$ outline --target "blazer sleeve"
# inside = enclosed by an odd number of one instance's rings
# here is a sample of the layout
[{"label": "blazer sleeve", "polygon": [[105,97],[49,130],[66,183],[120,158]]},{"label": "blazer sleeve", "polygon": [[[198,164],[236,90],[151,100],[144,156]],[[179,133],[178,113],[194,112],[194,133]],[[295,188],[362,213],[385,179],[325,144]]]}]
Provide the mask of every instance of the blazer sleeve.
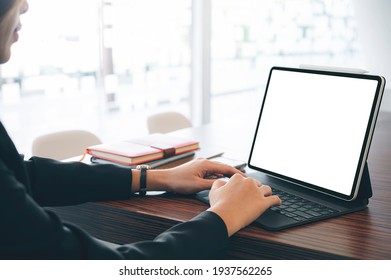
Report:
[{"label": "blazer sleeve", "polygon": [[179,224],[164,232],[158,236],[152,241],[145,241],[136,243],[133,245],[129,245],[118,248],[118,251],[128,259],[149,259],[153,258],[162,259],[198,259],[221,258],[227,244],[228,238],[228,234],[224,221],[216,214],[206,210],[191,220],[187,222]]},{"label": "blazer sleeve", "polygon": [[[228,239],[225,225],[219,216],[211,212],[204,212],[187,222],[179,224],[157,236],[154,240],[119,246],[116,250],[106,246],[78,227],[62,222],[55,213],[40,206],[27,192],[25,186],[16,179],[13,172],[0,160],[0,259],[202,259],[214,257],[223,250]],[[60,168],[56,167],[52,170],[58,172]],[[54,183],[49,181],[48,185]],[[46,197],[47,193],[41,196]]]},{"label": "blazer sleeve", "polygon": [[134,260],[148,259],[221,259],[225,251],[228,241],[228,235],[226,227],[222,219],[216,214],[210,211],[206,211],[201,213],[189,221],[177,225],[160,234],[153,240],[137,242],[130,244],[126,244],[119,246],[115,249],[109,248],[95,239],[78,228],[71,226],[72,231],[76,233],[82,241],[84,247],[83,258],[92,259],[110,259],[114,257],[124,259],[136,259]]},{"label": "blazer sleeve", "polygon": [[132,174],[130,168],[107,164],[91,165],[79,162],[63,162],[50,159],[33,157],[29,160],[24,162],[30,179],[32,197],[42,206],[57,206],[72,205],[86,202],[125,199],[130,197],[131,191]]}]

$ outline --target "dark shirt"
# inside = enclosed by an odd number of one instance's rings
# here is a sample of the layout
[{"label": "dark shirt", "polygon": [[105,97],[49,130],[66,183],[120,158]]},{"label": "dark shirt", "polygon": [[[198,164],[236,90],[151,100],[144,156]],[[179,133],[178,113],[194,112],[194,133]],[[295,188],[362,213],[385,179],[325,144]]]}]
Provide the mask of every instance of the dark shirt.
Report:
[{"label": "dark shirt", "polygon": [[[24,161],[20,156],[2,124],[0,122],[0,259],[204,259],[216,257],[225,248],[228,238],[226,226],[219,216],[209,211],[204,212],[187,222],[179,224],[157,236],[154,240],[122,245],[115,249],[106,246],[75,225],[63,223],[57,215],[44,207],[71,205],[89,202],[130,198],[132,175],[129,169],[111,165],[90,165],[78,162],[67,163],[33,156],[30,160]],[[147,197],[144,203],[148,203]]]}]

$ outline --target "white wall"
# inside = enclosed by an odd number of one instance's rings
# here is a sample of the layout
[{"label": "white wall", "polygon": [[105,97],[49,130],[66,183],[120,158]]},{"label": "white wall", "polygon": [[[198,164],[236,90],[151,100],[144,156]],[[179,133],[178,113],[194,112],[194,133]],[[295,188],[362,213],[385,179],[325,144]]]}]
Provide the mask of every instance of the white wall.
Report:
[{"label": "white wall", "polygon": [[353,0],[355,12],[357,18],[358,32],[359,39],[361,43],[364,57],[367,67],[371,72],[384,75],[387,80],[391,82],[391,1],[387,0]]},{"label": "white wall", "polygon": [[372,73],[381,75],[385,77],[387,81],[386,86],[386,90],[382,104],[382,110],[391,111],[391,1],[387,0],[353,0],[357,20],[359,41],[361,42],[363,58],[365,61],[367,71],[368,70]]}]

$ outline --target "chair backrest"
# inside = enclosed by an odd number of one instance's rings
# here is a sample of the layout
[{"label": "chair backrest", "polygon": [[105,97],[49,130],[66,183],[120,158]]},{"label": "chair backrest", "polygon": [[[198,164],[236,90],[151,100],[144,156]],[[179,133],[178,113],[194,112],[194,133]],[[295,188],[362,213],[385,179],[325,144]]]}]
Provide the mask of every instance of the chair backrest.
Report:
[{"label": "chair backrest", "polygon": [[191,127],[193,125],[188,118],[181,114],[177,112],[164,112],[162,113],[158,113],[148,117],[147,121],[148,129],[150,134],[155,133],[166,133],[180,129],[185,128]]},{"label": "chair backrest", "polygon": [[93,145],[100,144],[101,142],[97,136],[90,132],[82,130],[69,130],[43,135],[38,137],[33,141],[32,148],[32,155],[36,156],[61,160],[75,156],[82,155],[87,147]]}]

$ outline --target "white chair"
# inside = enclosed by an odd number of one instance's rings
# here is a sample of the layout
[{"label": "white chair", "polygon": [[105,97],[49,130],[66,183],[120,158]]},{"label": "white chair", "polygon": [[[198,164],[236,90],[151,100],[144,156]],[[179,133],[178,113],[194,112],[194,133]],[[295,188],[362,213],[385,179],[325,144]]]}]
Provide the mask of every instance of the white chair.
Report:
[{"label": "white chair", "polygon": [[50,158],[58,160],[62,160],[76,156],[84,154],[85,150],[88,146],[94,145],[101,144],[100,140],[97,136],[90,132],[82,130],[67,130],[65,131],[57,132],[44,135],[38,137],[33,141],[32,148],[32,155],[41,157]]},{"label": "white chair", "polygon": [[162,112],[164,113],[159,113],[149,116],[147,120],[148,129],[150,134],[155,133],[166,133],[180,129],[191,127],[192,125],[191,121],[183,115],[177,112]]}]

